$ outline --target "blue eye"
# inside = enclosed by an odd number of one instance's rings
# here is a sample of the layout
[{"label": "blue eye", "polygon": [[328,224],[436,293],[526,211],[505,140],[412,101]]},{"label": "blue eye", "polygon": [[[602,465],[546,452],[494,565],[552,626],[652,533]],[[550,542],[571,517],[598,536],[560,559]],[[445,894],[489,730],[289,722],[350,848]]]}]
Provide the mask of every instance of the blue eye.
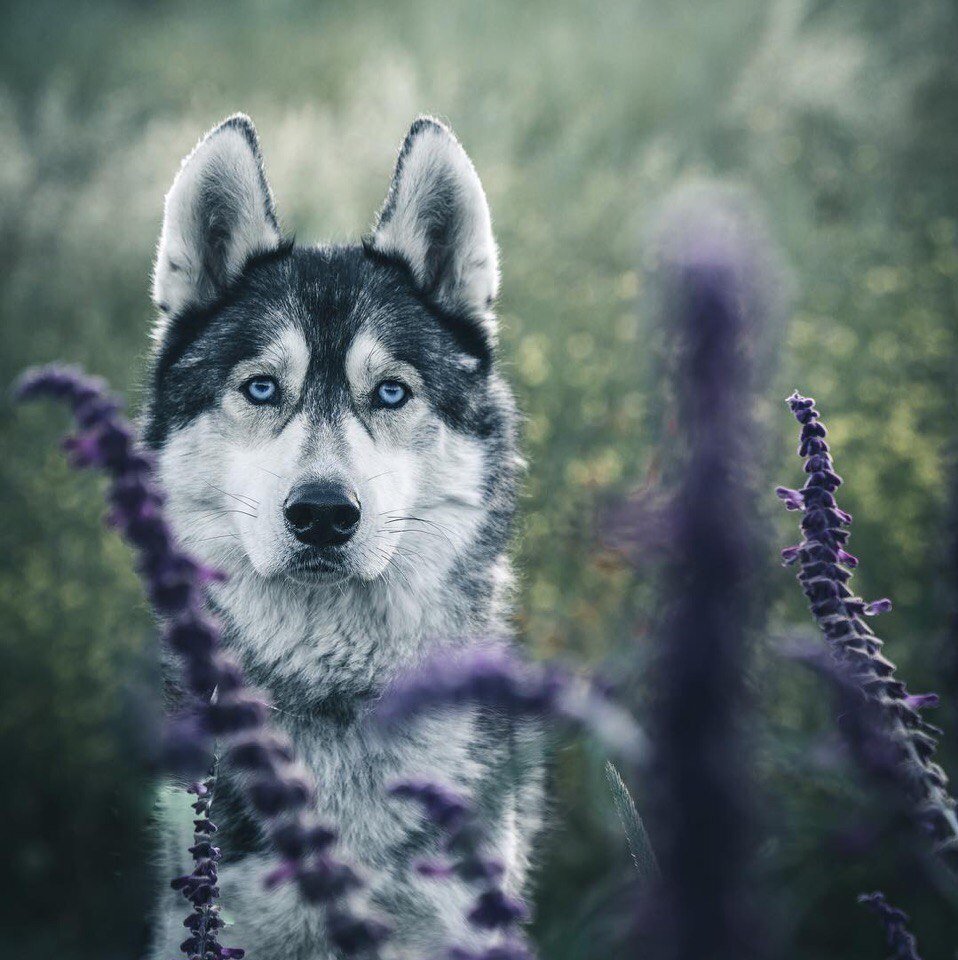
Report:
[{"label": "blue eye", "polygon": [[409,389],[402,383],[392,380],[387,380],[379,384],[375,390],[375,398],[381,406],[392,409],[396,409],[404,405],[411,395]]},{"label": "blue eye", "polygon": [[279,390],[276,380],[271,377],[262,376],[252,378],[243,385],[242,391],[249,402],[255,405],[262,405],[276,402]]}]

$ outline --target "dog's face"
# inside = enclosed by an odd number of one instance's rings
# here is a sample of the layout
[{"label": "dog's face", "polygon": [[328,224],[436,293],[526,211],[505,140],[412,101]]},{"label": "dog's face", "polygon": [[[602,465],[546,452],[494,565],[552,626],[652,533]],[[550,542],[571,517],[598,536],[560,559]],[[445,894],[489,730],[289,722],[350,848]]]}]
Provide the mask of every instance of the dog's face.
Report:
[{"label": "dog's face", "polygon": [[409,575],[411,568],[453,559],[471,543],[486,514],[491,457],[503,452],[493,438],[509,429],[509,399],[493,369],[494,323],[490,309],[499,278],[488,210],[474,169],[450,131],[434,121],[416,121],[403,146],[392,185],[373,235],[360,247],[296,248],[281,241],[252,126],[245,118],[233,118],[211,132],[188,157],[169,194],[153,289],[161,315],[146,439],[158,450],[162,476],[181,537],[196,553],[228,569],[249,564],[260,576],[312,583]]}]

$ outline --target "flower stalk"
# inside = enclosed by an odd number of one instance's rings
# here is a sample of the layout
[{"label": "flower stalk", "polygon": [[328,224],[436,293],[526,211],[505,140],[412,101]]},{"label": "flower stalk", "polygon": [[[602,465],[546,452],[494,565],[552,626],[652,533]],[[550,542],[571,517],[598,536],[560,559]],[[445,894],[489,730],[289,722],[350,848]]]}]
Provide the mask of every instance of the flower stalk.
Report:
[{"label": "flower stalk", "polygon": [[212,843],[216,828],[209,817],[215,785],[215,777],[212,772],[210,776],[191,785],[187,791],[198,798],[192,805],[197,817],[194,823],[194,843],[190,850],[194,864],[193,872],[172,882],[173,888],[180,890],[193,906],[193,910],[183,922],[190,932],[180,949],[186,956],[203,960],[242,960],[246,953],[242,948],[224,948],[218,941],[218,932],[224,925],[218,906],[217,863],[221,857],[220,849]]},{"label": "flower stalk", "polygon": [[789,510],[800,512],[803,541],[782,551],[783,564],[798,566],[798,578],[831,654],[849,673],[875,706],[877,718],[896,750],[907,776],[901,779],[915,819],[933,836],[936,851],[951,867],[958,867],[958,820],[944,771],[933,759],[940,730],[923,719],[920,710],[937,704],[936,694],[911,695],[896,674],[895,665],[882,654],[883,643],[864,620],[891,610],[891,601],[885,598],[869,603],[854,594],[849,584],[859,560],[847,550],[852,517],[839,507],[834,493],[843,482],[835,470],[825,428],[813,399],[794,393],[785,401],[801,427],[799,450],[807,477],[802,489],[776,488],[776,494]]},{"label": "flower stalk", "polygon": [[752,558],[755,553],[750,487],[755,442],[751,418],[752,372],[748,345],[764,316],[756,284],[762,279],[741,222],[717,211],[714,222],[701,214],[675,224],[670,244],[664,245],[665,320],[675,362],[676,434],[686,445],[666,524],[671,533],[662,583],[663,608],[653,682],[657,694],[650,719],[652,832],[661,872],[647,891],[640,890],[640,936],[651,941],[650,955],[660,960],[742,960],[760,955],[763,937],[756,932],[747,872],[753,846],[752,786],[745,730],[750,701],[746,687],[755,585]]}]

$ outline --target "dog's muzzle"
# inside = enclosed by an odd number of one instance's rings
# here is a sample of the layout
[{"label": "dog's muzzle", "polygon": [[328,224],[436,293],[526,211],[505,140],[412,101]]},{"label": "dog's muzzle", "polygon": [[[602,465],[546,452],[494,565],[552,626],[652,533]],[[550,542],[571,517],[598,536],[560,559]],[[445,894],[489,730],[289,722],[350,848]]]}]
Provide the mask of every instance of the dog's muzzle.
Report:
[{"label": "dog's muzzle", "polygon": [[361,508],[356,494],[341,484],[311,481],[302,483],[293,488],[284,506],[284,515],[288,528],[299,541],[312,547],[330,547],[343,545],[352,537],[358,527],[361,515]]}]

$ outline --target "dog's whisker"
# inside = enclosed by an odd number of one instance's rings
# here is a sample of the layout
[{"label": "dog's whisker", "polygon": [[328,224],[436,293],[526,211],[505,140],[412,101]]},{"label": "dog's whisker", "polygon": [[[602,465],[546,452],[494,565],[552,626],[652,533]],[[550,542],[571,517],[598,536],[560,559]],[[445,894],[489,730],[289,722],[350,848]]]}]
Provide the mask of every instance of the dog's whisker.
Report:
[{"label": "dog's whisker", "polygon": [[224,534],[215,536],[202,538],[190,538],[184,541],[184,545],[193,545],[223,539],[230,539],[239,540],[238,536],[235,534]]},{"label": "dog's whisker", "polygon": [[242,495],[238,495],[225,490],[213,483],[207,478],[202,478],[208,485],[222,494],[231,498],[251,508],[258,506],[259,501],[254,498],[247,497]]},{"label": "dog's whisker", "polygon": [[430,519],[423,518],[418,516],[411,515],[393,516],[401,511],[387,511],[383,514],[392,518],[385,522],[396,522],[404,520],[417,522],[430,525],[445,530],[452,530],[449,526]]},{"label": "dog's whisker", "polygon": [[252,513],[235,508],[227,508],[223,509],[210,511],[204,510],[186,511],[192,514],[200,514],[212,518],[218,517],[229,514],[240,514],[256,518],[258,513]]},{"label": "dog's whisker", "polygon": [[417,551],[409,549],[407,545],[404,549],[398,546],[393,551],[393,555],[402,557],[407,560],[410,557],[414,557],[424,564],[429,562],[423,554]]},{"label": "dog's whisker", "polygon": [[413,586],[408,578],[397,563],[394,563],[394,560],[398,559],[395,554],[386,560],[388,566],[392,567],[405,583],[411,593],[413,590]]},{"label": "dog's whisker", "polygon": [[396,473],[398,471],[391,470],[366,478],[362,483],[367,483],[385,476],[388,476]]},{"label": "dog's whisker", "polygon": [[431,531],[408,528],[393,530],[383,530],[382,533],[388,535],[399,535],[406,534],[428,536],[439,539],[446,539],[449,543],[449,538],[444,536],[440,533]]},{"label": "dog's whisker", "polygon": [[435,528],[438,532],[438,534],[444,536],[451,546],[455,549],[456,545],[447,532],[452,529],[434,521],[412,516],[401,516],[386,520],[385,523],[390,524],[397,522],[415,522],[428,525]]},{"label": "dog's whisker", "polygon": [[288,476],[279,474],[264,467],[258,464],[254,464],[255,467],[279,479],[283,480],[287,480],[291,479]]},{"label": "dog's whisker", "polygon": [[410,582],[398,565],[392,562],[396,557],[395,553],[389,554],[378,548],[373,544],[369,544],[368,549],[384,560],[386,565],[383,571],[376,577],[383,576],[386,572],[386,570],[391,569],[403,579],[409,589],[412,590],[412,586]]}]

